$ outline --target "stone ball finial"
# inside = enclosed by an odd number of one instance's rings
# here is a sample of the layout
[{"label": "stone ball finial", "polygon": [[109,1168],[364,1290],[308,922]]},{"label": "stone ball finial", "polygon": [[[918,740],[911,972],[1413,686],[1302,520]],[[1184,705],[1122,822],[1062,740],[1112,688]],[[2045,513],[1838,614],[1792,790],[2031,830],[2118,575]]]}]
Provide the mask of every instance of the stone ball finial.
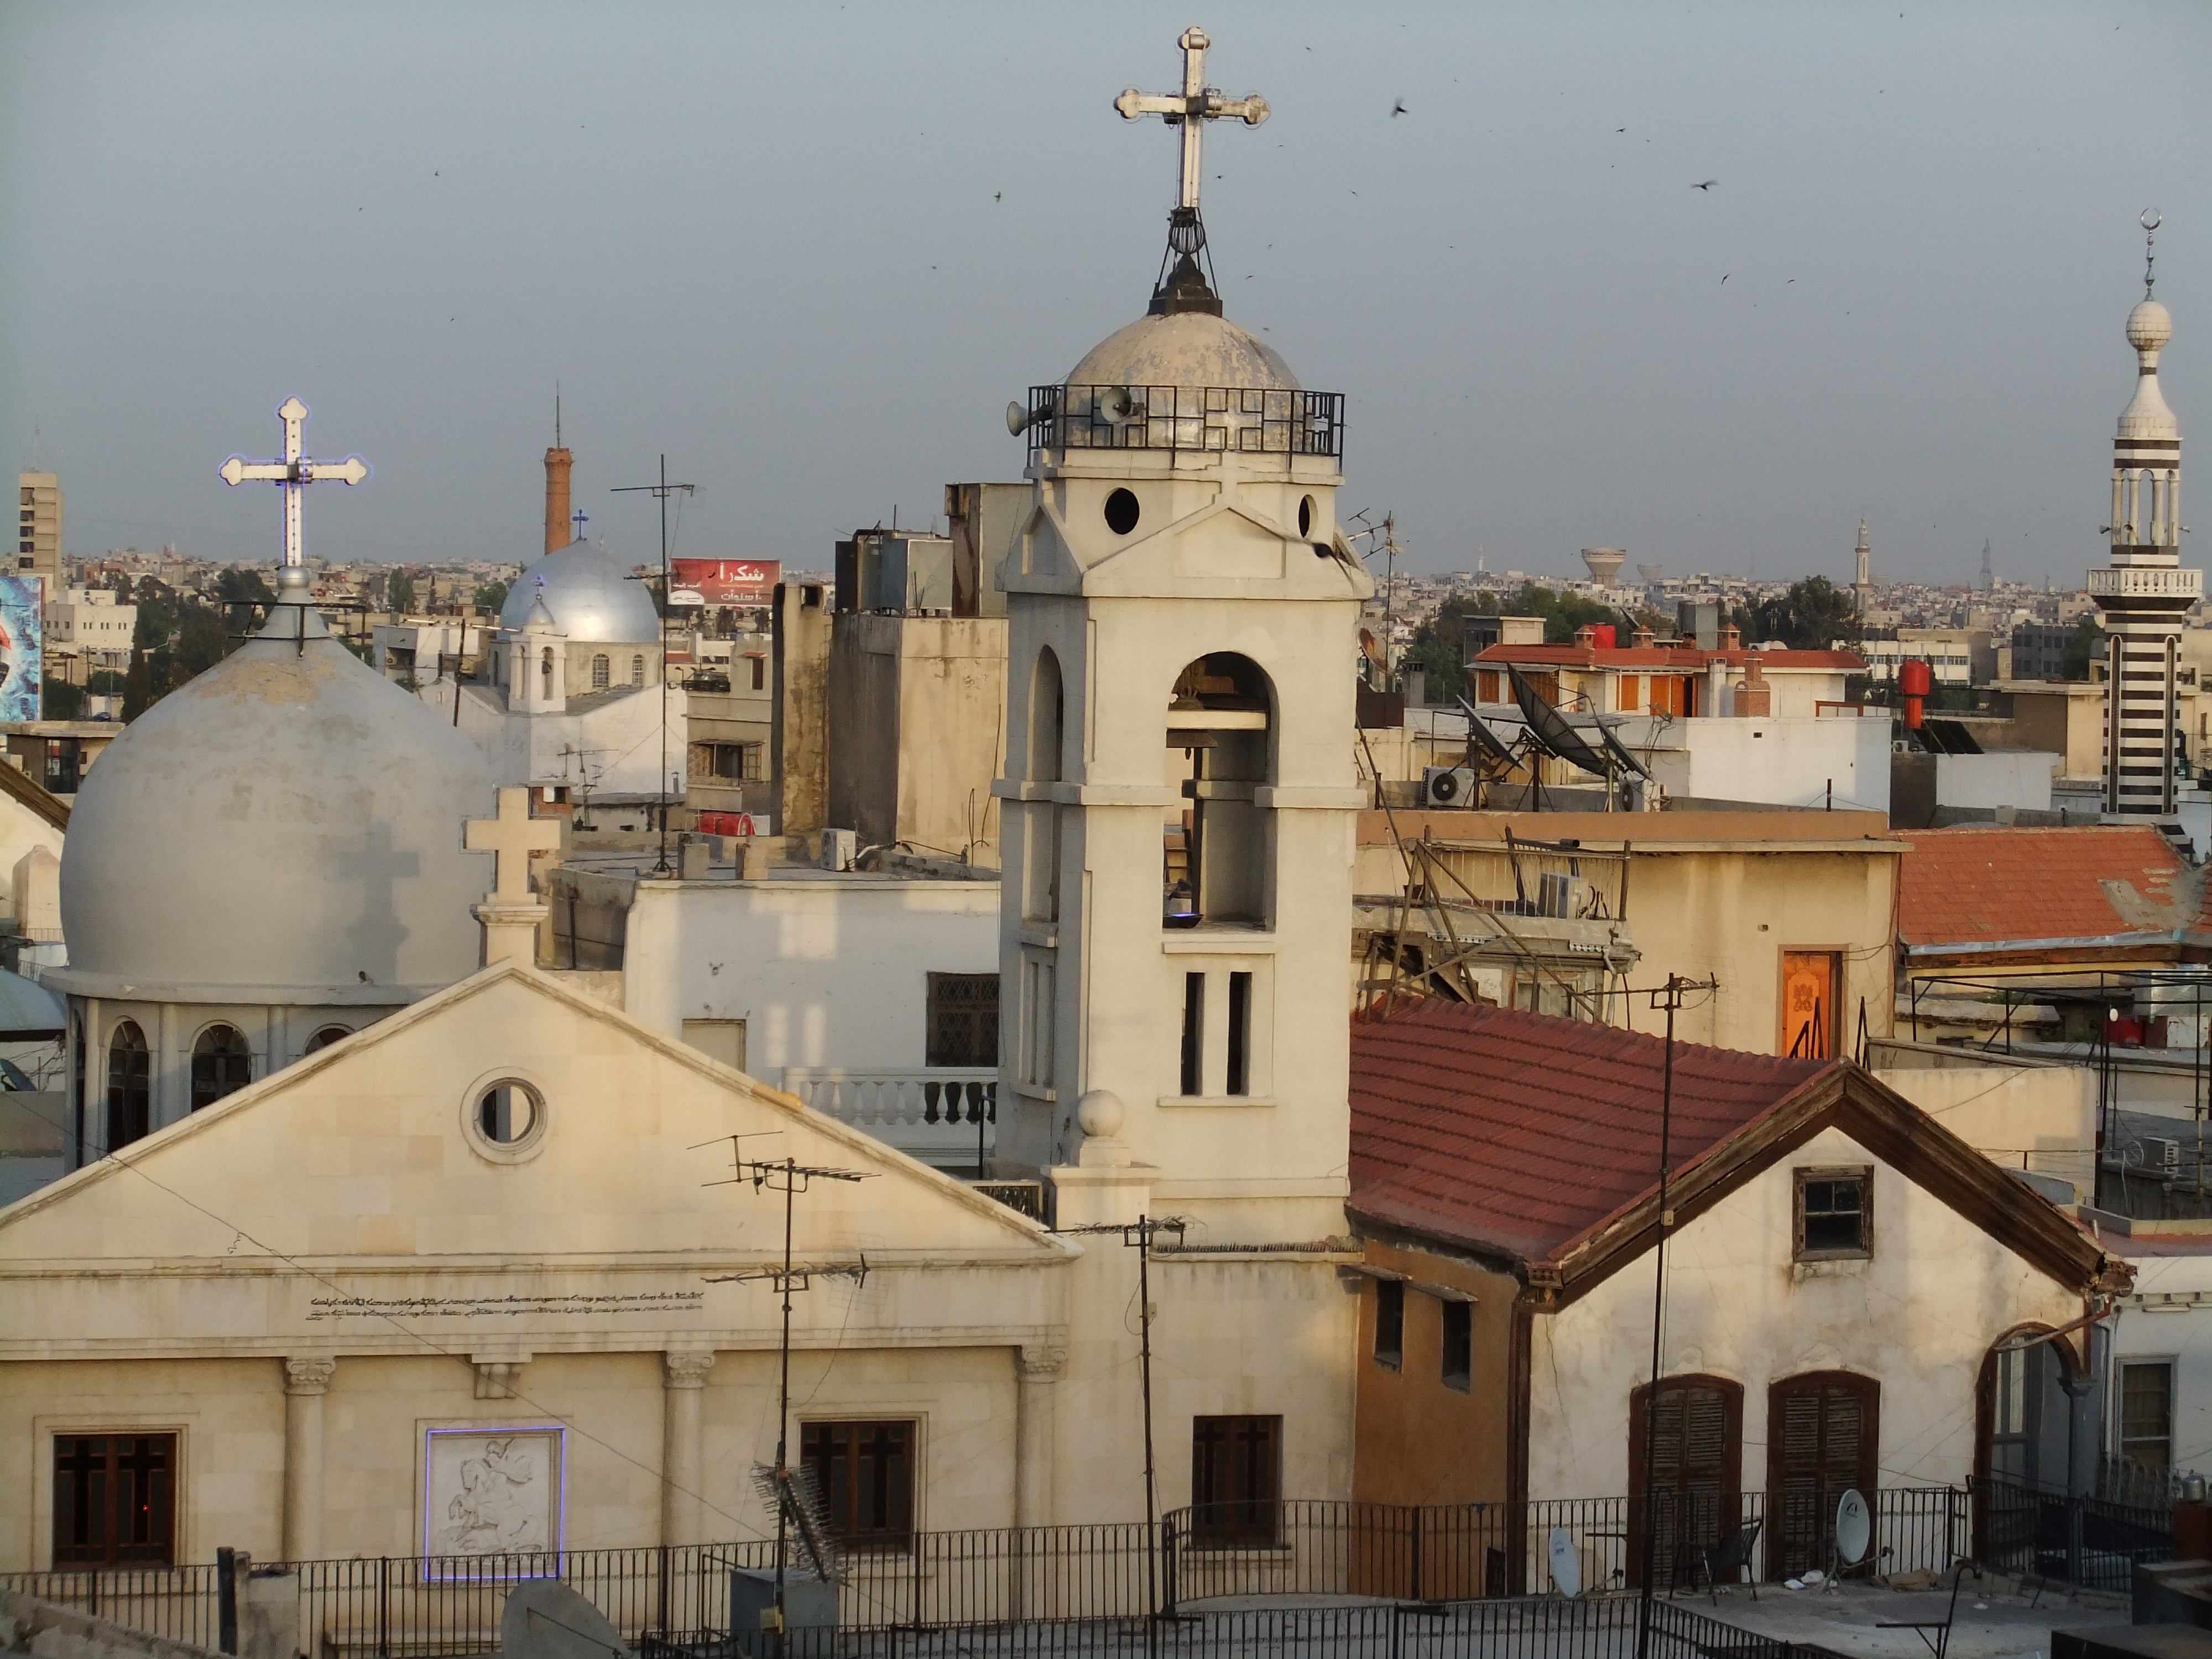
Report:
[{"label": "stone ball finial", "polygon": [[1085,1093],[1078,1102],[1076,1115],[1077,1121],[1086,1139],[1111,1139],[1118,1136],[1126,1119],[1126,1109],[1121,1098],[1109,1089],[1094,1089]]},{"label": "stone ball finial", "polygon": [[2136,304],[2127,319],[2126,332],[2130,345],[2139,350],[2153,350],[2163,348],[2172,338],[2172,326],[2170,313],[2162,303],[2148,298]]}]

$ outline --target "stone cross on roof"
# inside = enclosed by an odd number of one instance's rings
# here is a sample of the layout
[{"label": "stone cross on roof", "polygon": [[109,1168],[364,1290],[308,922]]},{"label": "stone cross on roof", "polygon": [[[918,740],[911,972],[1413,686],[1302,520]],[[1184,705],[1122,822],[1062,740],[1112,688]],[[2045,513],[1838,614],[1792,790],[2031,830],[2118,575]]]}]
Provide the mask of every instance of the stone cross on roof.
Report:
[{"label": "stone cross on roof", "polygon": [[496,854],[495,888],[487,901],[505,904],[529,902],[528,855],[532,851],[556,849],[561,844],[561,826],[556,819],[533,817],[530,811],[530,790],[524,787],[509,787],[498,789],[497,817],[488,820],[468,820],[465,825],[465,848],[470,851],[491,851]]},{"label": "stone cross on roof", "polygon": [[1266,119],[1269,112],[1266,100],[1255,93],[1239,100],[1230,100],[1204,85],[1204,54],[1211,41],[1201,28],[1193,26],[1177,40],[1185,55],[1184,88],[1180,95],[1142,94],[1134,86],[1125,89],[1114,102],[1124,119],[1134,120],[1147,113],[1158,113],[1168,125],[1182,127],[1179,207],[1195,211],[1200,201],[1201,137],[1205,122],[1232,116],[1255,128]]},{"label": "stone cross on roof", "polygon": [[246,481],[276,482],[285,493],[285,536],[283,564],[290,568],[304,564],[301,486],[311,482],[337,481],[351,486],[370,477],[370,465],[356,454],[338,462],[317,462],[302,454],[302,429],[311,413],[307,406],[295,396],[288,398],[275,411],[284,428],[283,459],[267,461],[249,461],[234,453],[220,468],[220,476],[233,488]]}]

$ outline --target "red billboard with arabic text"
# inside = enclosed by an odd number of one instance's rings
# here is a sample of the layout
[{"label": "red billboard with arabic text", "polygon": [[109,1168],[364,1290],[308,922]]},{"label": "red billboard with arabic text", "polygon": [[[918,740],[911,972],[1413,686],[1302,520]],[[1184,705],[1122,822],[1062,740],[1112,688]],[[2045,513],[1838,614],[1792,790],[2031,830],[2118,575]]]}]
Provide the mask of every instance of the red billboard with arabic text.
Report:
[{"label": "red billboard with arabic text", "polygon": [[695,605],[708,607],[765,605],[772,602],[775,589],[780,580],[780,562],[744,559],[677,558],[672,561],[672,603],[676,605]]}]

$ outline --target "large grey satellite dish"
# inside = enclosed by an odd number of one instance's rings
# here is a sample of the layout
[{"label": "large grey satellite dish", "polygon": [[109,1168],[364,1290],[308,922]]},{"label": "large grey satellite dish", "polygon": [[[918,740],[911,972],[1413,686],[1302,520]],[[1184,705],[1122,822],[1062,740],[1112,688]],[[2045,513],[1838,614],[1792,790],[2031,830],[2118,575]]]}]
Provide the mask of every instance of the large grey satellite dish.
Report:
[{"label": "large grey satellite dish", "polygon": [[501,1618],[501,1638],[504,1659],[629,1659],[630,1650],[599,1607],[556,1579],[536,1579],[516,1585],[507,1597]]},{"label": "large grey satellite dish", "polygon": [[1835,1543],[1839,1561],[1845,1565],[1856,1565],[1865,1559],[1872,1540],[1871,1518],[1867,1501],[1856,1489],[1847,1489],[1839,1499],[1835,1522]]},{"label": "large grey satellite dish", "polygon": [[1572,1537],[1565,1528],[1555,1526],[1550,1532],[1548,1545],[1548,1559],[1554,1586],[1564,1597],[1572,1599],[1577,1596],[1582,1587],[1581,1563]]}]

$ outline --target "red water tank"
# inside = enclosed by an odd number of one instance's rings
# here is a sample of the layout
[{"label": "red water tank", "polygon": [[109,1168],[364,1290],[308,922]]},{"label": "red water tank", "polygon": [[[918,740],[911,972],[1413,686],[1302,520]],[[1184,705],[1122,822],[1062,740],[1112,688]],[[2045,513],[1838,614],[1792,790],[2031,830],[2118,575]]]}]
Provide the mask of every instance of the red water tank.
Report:
[{"label": "red water tank", "polygon": [[1615,624],[1592,624],[1590,629],[1593,636],[1592,642],[1595,647],[1608,650],[1616,648],[1617,630]]},{"label": "red water tank", "polygon": [[1917,730],[1923,723],[1923,701],[1931,692],[1932,677],[1929,665],[1922,659],[1907,659],[1899,664],[1898,684],[1903,702],[1905,726],[1910,730]]}]

